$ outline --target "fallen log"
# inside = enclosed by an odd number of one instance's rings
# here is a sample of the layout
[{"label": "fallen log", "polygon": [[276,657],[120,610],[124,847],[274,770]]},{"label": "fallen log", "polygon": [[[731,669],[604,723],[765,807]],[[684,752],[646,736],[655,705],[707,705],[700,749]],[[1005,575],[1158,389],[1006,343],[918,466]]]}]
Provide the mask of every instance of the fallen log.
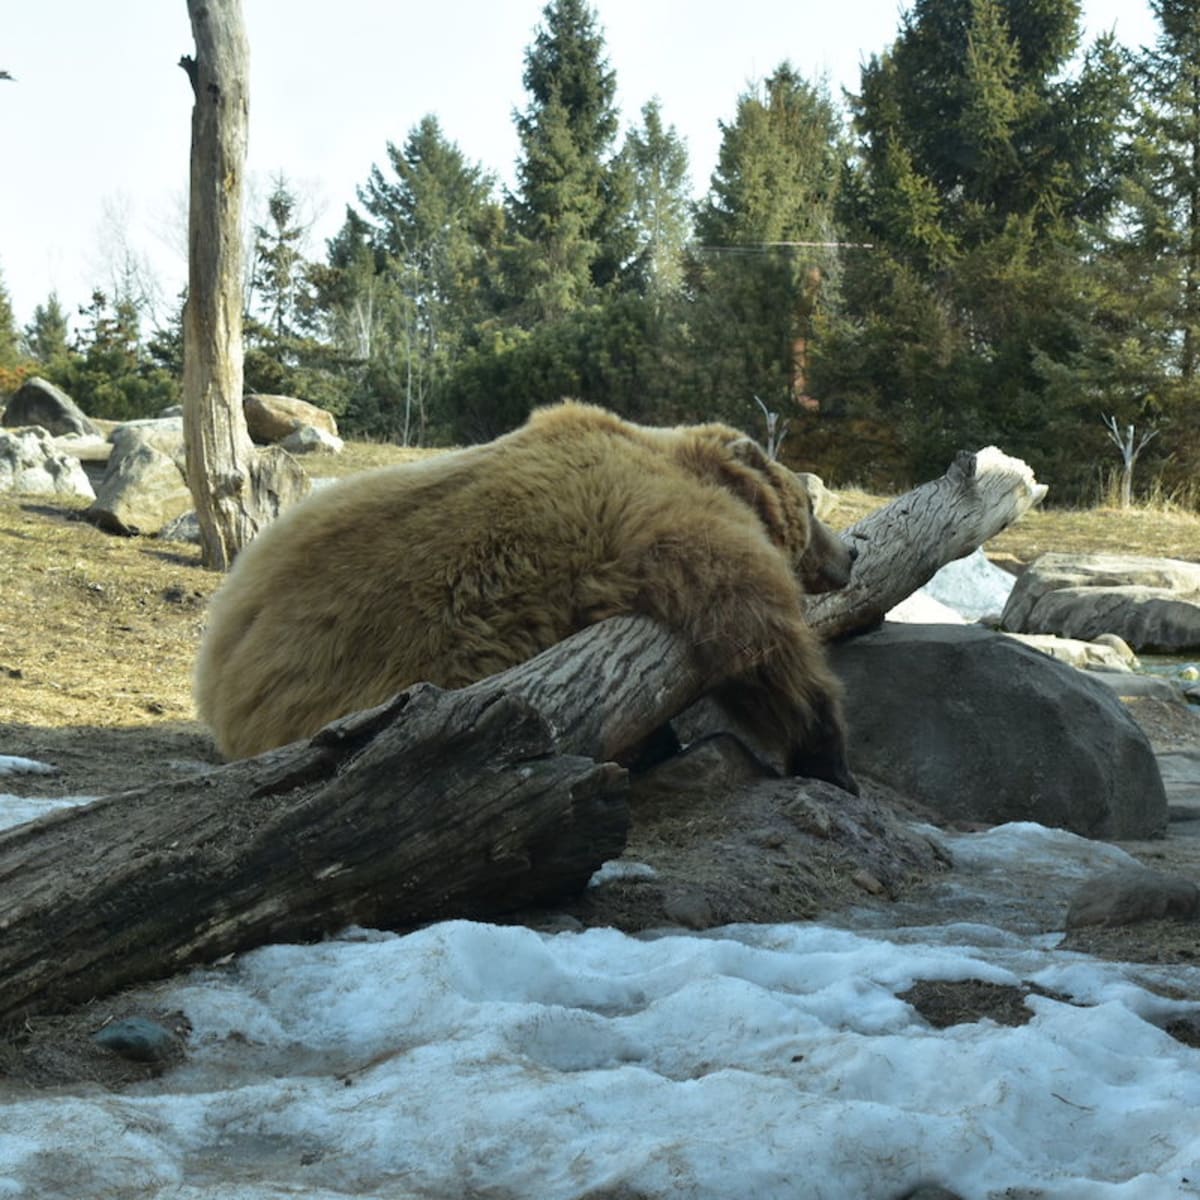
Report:
[{"label": "fallen log", "polygon": [[580,891],[602,862],[620,855],[628,829],[627,772],[614,762],[696,697],[705,687],[686,649],[669,633],[644,618],[618,618],[584,632],[511,671],[456,692],[419,684],[380,707],[335,722],[313,738],[185,781],[115,795],[0,833],[0,1027],[35,1012],[60,1011],[84,1000],[271,942],[315,939],[353,924],[400,929],[449,916],[485,918]]},{"label": "fallen log", "polygon": [[841,534],[859,549],[850,583],[841,590],[807,598],[805,612],[809,624],[826,641],[876,627],[888,611],[928,582],[942,565],[968,555],[1042,500],[1048,488],[1036,482],[1030,466],[990,446],[977,452],[960,451],[943,477],[918,486],[849,527]]}]

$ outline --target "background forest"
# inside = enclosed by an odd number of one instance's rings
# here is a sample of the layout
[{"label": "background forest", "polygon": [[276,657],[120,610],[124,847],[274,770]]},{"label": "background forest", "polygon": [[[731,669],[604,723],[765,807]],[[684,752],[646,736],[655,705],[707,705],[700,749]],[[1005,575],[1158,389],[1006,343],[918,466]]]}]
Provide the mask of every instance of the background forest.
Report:
[{"label": "background forest", "polygon": [[[955,450],[995,443],[1030,462],[1058,502],[1094,500],[1120,462],[1104,419],[1153,437],[1139,460],[1137,484],[1195,505],[1200,426],[1196,376],[1200,345],[1200,0],[1150,0],[1160,33],[1152,48],[1080,43],[1079,0],[915,0],[890,47],[867,60],[857,93],[840,99],[784,62],[734,101],[709,186],[695,202],[685,144],[653,101],[624,129],[599,18],[584,0],[550,0],[525,54],[526,107],[515,115],[520,148],[511,190],[484,164],[467,161],[432,112],[382,153],[320,259],[305,256],[305,197],[280,175],[247,234],[246,389],[296,395],[334,411],[346,437],[435,445],[488,439],[520,423],[532,406],[572,395],[651,422],[722,419],[764,435],[764,408],[788,420],[782,457],[835,483],[893,489],[942,472]],[[19,329],[0,280],[0,396],[36,372],[65,388],[89,415],[118,419],[152,415],[180,397],[182,296],[172,319],[155,328],[143,279],[131,266],[70,319],[53,293]]]}]

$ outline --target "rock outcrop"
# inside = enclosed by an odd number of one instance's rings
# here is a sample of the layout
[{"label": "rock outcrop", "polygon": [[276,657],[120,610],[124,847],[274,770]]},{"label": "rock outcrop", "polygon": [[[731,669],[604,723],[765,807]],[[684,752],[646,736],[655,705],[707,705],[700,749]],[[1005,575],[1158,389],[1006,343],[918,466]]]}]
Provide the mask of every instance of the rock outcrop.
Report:
[{"label": "rock outcrop", "polygon": [[846,685],[851,766],[857,774],[883,782],[952,820],[994,823],[1029,820],[1095,838],[1143,838],[1161,836],[1167,823],[1167,800],[1155,757],[1145,736],[1111,688],[1006,636],[969,626],[887,624],[877,631],[832,646],[832,663]]},{"label": "rock outcrop", "polygon": [[1012,632],[1050,634],[1090,641],[1103,634],[1116,634],[1139,652],[1173,652],[1200,646],[1200,564],[1173,559],[1115,555],[1076,555],[1053,553],[1040,556],[1015,583],[1002,617],[1002,627]]},{"label": "rock outcrop", "polygon": [[249,394],[244,399],[243,404],[248,430],[253,441],[260,444],[278,443],[296,431],[307,426],[319,430],[333,438],[338,436],[336,420],[328,411],[302,400],[288,396],[267,394]]},{"label": "rock outcrop", "polygon": [[67,394],[47,380],[35,376],[26,380],[9,401],[3,415],[3,424],[7,427],[40,426],[53,436],[73,434],[88,437],[102,437],[101,430],[89,419]]},{"label": "rock outcrop", "polygon": [[0,492],[14,492],[19,494],[45,496],[77,496],[93,498],[94,491],[78,459],[59,450],[48,432],[41,427],[0,431]]}]

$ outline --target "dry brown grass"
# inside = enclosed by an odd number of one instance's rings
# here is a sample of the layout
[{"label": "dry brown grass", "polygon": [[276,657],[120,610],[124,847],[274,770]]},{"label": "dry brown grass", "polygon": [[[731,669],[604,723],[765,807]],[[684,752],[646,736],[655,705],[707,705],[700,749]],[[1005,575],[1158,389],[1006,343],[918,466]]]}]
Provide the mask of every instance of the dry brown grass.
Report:
[{"label": "dry brown grass", "polygon": [[[1008,555],[1026,564],[1045,552],[1118,553],[1179,558],[1200,562],[1200,515],[1171,504],[1161,503],[1124,510],[1113,506],[1084,509],[1041,508],[1026,513],[1018,522],[985,544],[988,555]],[[848,526],[887,502],[889,498],[851,488],[837,493],[839,502],[831,520],[839,527]]]}]

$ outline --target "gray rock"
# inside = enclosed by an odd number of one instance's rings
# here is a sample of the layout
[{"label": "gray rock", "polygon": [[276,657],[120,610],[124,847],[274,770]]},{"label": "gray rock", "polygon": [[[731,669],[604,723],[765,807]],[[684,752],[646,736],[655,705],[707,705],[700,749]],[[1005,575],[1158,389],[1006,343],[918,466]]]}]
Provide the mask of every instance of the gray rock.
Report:
[{"label": "gray rock", "polygon": [[181,416],[136,420],[125,422],[113,429],[109,438],[115,455],[119,457],[131,453],[141,446],[149,446],[172,459],[183,473],[186,468],[183,423]]},{"label": "gray rock", "polygon": [[1130,671],[1114,671],[1106,669],[1091,671],[1092,677],[1106,684],[1121,698],[1149,698],[1173,704],[1186,705],[1187,701],[1182,687],[1176,681],[1159,676],[1138,674]]},{"label": "gray rock", "polygon": [[970,626],[902,625],[887,623],[881,629],[830,647],[833,667],[845,683],[851,768],[858,774],[887,784],[950,819],[987,822],[1032,821],[1091,837],[1117,839],[1162,836],[1167,822],[1167,800],[1154,755],[1145,735],[1113,692],[1084,672],[1070,668],[1008,637]]},{"label": "gray rock", "polygon": [[174,1056],[178,1047],[178,1041],[173,1033],[157,1022],[144,1017],[136,1016],[109,1024],[95,1034],[93,1040],[100,1046],[133,1061],[148,1063],[164,1062]]},{"label": "gray rock", "polygon": [[1013,576],[990,562],[981,547],[965,557],[944,564],[924,586],[921,591],[969,620],[979,620],[986,617],[996,618],[1003,610],[1014,586]]},{"label": "gray rock", "polygon": [[194,510],[190,510],[171,520],[158,532],[157,536],[160,540],[199,544],[200,540],[200,530],[198,517]]},{"label": "gray rock", "polygon": [[105,436],[90,436],[70,434],[53,438],[53,445],[58,452],[78,459],[83,463],[107,463],[113,448],[112,444]]},{"label": "gray rock", "polygon": [[1089,641],[1107,633],[1116,634],[1136,650],[1169,652],[1200,645],[1200,564],[1171,559],[1131,556],[1046,554],[1037,559],[1016,582],[1002,617],[1003,628],[1019,633],[1050,633]]},{"label": "gray rock", "polygon": [[338,431],[335,418],[328,411],[302,400],[287,396],[264,394],[250,394],[244,398],[243,407],[251,439],[261,444],[278,442],[300,428],[307,426],[322,430],[333,437],[337,437]]},{"label": "gray rock", "polygon": [[1200,810],[1200,751],[1169,751],[1158,754],[1158,762],[1169,804],[1173,807]]},{"label": "gray rock", "polygon": [[55,436],[74,434],[85,436],[102,436],[101,430],[93,424],[66,393],[44,379],[35,376],[26,380],[9,401],[3,416],[3,424],[8,427],[40,426]]},{"label": "gray rock", "polygon": [[1006,636],[1012,637],[1035,649],[1069,665],[1080,668],[1132,674],[1132,669],[1122,655],[1112,646],[1100,641],[1084,641],[1047,634],[1029,634],[1007,633]]},{"label": "gray rock", "polygon": [[340,438],[320,429],[306,425],[295,430],[277,443],[285,450],[293,454],[337,454],[342,452],[344,444]]},{"label": "gray rock", "polygon": [[102,529],[125,535],[154,535],[193,506],[192,498],[178,463],[153,445],[155,433],[145,436],[129,429],[114,444],[114,451],[93,503],[87,511],[87,517]]},{"label": "gray rock", "polygon": [[1164,918],[1193,919],[1200,913],[1200,890],[1195,883],[1179,876],[1162,874],[1145,867],[1120,867],[1083,884],[1071,899],[1066,919],[1066,928],[1070,930],[1086,926],[1123,926],[1147,920]]},{"label": "gray rock", "polygon": [[94,491],[79,460],[57,450],[49,433],[40,427],[0,432],[0,491],[29,495],[94,497]]}]

